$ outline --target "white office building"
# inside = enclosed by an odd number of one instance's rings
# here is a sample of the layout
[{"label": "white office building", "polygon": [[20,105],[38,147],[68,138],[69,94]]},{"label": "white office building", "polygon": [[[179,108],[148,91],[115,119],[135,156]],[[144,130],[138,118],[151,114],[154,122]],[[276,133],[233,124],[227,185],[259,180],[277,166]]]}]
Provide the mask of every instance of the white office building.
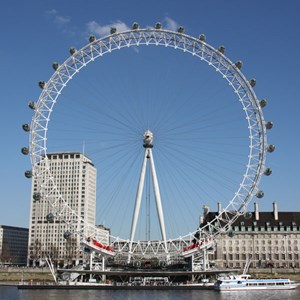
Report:
[{"label": "white office building", "polygon": [[[80,236],[74,235],[67,239],[64,238],[64,233],[68,231],[68,226],[64,221],[59,218],[54,218],[52,222],[47,216],[52,211],[48,201],[41,196],[37,201],[34,196],[39,190],[39,184],[35,178],[33,178],[31,196],[30,222],[28,254],[28,265],[35,265],[44,263],[45,257],[50,257],[54,263],[60,265],[73,264],[77,264],[83,260],[83,256],[80,251]],[[96,205],[96,179],[97,171],[91,160],[83,154],[76,152],[66,152],[64,153],[55,153],[47,154],[51,173],[60,192],[62,197],[68,202],[68,206],[80,217],[88,224],[95,225]],[[82,222],[77,222],[77,227],[83,226]],[[46,190],[44,194],[48,194]]]}]

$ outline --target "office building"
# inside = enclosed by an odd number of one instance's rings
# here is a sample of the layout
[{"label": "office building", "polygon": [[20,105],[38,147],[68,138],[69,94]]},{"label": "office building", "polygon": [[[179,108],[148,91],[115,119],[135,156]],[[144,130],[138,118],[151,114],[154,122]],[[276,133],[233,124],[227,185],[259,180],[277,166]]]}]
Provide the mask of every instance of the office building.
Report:
[{"label": "office building", "polygon": [[[52,220],[47,217],[52,212],[48,201],[43,196],[39,197],[34,197],[39,191],[39,183],[33,177],[31,197],[30,221],[28,261],[28,265],[36,265],[44,263],[45,257],[50,257],[53,262],[58,265],[77,264],[82,261],[83,257],[80,251],[80,239],[79,235],[71,235],[69,239],[64,238],[64,234],[69,230],[67,225],[63,219],[55,218]],[[75,152],[55,153],[47,154],[49,167],[55,183],[61,195],[71,209],[75,212],[77,217],[72,220],[77,225],[77,230],[81,230],[83,226],[83,222],[78,222],[79,217],[87,223],[95,226],[96,204],[96,169],[90,159],[81,153]],[[43,194],[51,194],[50,187]]]},{"label": "office building", "polygon": [[19,266],[26,265],[27,261],[28,239],[28,228],[24,228],[2,225],[0,225],[0,263],[6,265],[15,265]]}]

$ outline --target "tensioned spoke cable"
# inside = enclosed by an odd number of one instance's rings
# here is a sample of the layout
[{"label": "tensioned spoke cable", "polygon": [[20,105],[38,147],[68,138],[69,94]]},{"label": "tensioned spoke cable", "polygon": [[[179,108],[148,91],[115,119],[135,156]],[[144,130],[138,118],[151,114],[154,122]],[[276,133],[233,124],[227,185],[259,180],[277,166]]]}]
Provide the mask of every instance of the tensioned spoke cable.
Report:
[{"label": "tensioned spoke cable", "polygon": [[[108,213],[109,208],[113,207],[114,201],[118,201],[117,195],[115,190],[121,191],[124,186],[130,177],[130,175],[128,179],[128,172],[133,166],[138,161],[137,156],[139,154],[137,150],[135,156],[131,152],[123,154],[127,157],[128,155],[132,158],[124,160],[122,159],[123,163],[121,164],[116,162],[117,167],[108,169],[110,173],[107,177],[104,170],[103,178],[105,178],[105,182],[101,182],[98,188],[102,195],[106,195],[110,198],[104,199],[108,204],[110,206],[101,205],[102,210],[99,210],[98,215],[104,215]],[[123,198],[123,202],[127,199]]]}]

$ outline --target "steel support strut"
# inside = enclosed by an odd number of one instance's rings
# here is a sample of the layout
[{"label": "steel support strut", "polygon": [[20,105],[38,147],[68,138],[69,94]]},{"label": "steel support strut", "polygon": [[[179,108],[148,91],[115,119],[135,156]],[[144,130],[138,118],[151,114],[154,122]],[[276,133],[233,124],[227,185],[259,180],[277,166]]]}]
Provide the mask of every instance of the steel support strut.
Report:
[{"label": "steel support strut", "polygon": [[130,261],[133,253],[132,248],[139,216],[140,209],[142,196],[144,187],[145,177],[147,165],[147,160],[150,159],[150,165],[152,176],[153,186],[157,212],[159,220],[160,228],[162,239],[164,243],[165,249],[166,254],[168,254],[167,244],[163,210],[161,201],[160,192],[154,161],[152,151],[153,143],[152,145],[153,139],[153,135],[150,131],[146,131],[144,135],[144,144],[145,152],[141,171],[136,198],[134,211],[132,221],[131,231],[130,238],[129,249],[128,264]]}]

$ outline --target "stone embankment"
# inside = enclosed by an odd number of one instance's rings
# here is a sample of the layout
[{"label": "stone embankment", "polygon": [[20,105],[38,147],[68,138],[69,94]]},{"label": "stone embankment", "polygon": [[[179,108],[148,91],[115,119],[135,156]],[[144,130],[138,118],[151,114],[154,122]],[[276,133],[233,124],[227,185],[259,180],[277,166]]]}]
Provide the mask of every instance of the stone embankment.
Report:
[{"label": "stone embankment", "polygon": [[[50,282],[54,280],[50,271],[48,268],[29,268],[25,267],[15,268],[10,267],[6,268],[0,268],[0,282],[14,282],[27,281]],[[252,277],[261,278],[288,278],[300,282],[300,268],[290,269],[272,269],[249,269],[248,272]]]},{"label": "stone embankment", "polygon": [[248,272],[252,277],[259,278],[288,278],[295,281],[300,282],[300,269],[298,268],[286,268],[288,269],[280,268],[276,269],[274,268],[270,268],[268,269],[249,269]]},{"label": "stone embankment", "polygon": [[32,281],[41,281],[39,282],[48,281],[54,281],[54,280],[49,269],[47,268],[29,268],[25,267],[15,268],[9,267],[7,268],[0,268],[0,282],[9,282]]}]

